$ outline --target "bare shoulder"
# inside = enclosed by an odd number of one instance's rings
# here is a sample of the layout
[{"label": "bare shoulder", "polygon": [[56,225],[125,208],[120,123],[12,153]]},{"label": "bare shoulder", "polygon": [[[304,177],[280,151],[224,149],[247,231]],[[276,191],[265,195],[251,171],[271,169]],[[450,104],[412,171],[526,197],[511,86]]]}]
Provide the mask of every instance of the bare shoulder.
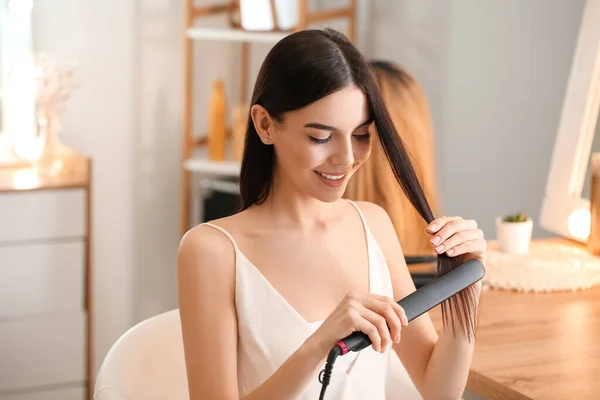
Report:
[{"label": "bare shoulder", "polygon": [[[207,258],[211,261],[215,261],[215,257],[221,257],[222,261],[226,261],[233,257],[234,251],[233,244],[226,234],[215,227],[205,224],[201,224],[192,228],[184,234],[180,242],[178,250],[178,257],[193,257],[199,260]],[[210,224],[219,227],[229,233],[245,225],[244,211],[240,213],[210,221]]]},{"label": "bare shoulder", "polygon": [[382,248],[384,252],[391,247],[398,246],[398,238],[392,222],[386,210],[380,206],[374,203],[365,201],[356,201],[355,203],[360,209],[364,216],[368,226],[375,239]]},{"label": "bare shoulder", "polygon": [[177,262],[178,274],[182,275],[193,274],[208,274],[212,276],[219,275],[223,276],[230,275],[234,268],[235,258],[233,245],[224,233],[208,225],[198,225],[189,230],[182,238],[177,249]]},{"label": "bare shoulder", "polygon": [[390,219],[386,211],[379,205],[372,202],[364,201],[355,201],[354,203],[358,206],[364,215],[368,220],[373,220],[374,222],[378,220],[390,220]]},{"label": "bare shoulder", "polygon": [[177,251],[177,274],[179,307],[185,356],[190,398],[204,398],[206,393],[211,393],[216,398],[238,398],[236,368],[237,323],[235,309],[235,254],[233,245],[224,233],[209,225],[199,225],[189,230],[182,238]]}]

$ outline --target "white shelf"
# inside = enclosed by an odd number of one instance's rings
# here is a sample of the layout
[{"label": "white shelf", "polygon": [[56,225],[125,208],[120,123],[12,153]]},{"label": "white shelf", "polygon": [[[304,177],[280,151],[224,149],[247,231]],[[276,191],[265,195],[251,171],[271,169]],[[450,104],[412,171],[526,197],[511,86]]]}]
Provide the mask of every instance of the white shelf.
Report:
[{"label": "white shelf", "polygon": [[187,31],[187,37],[197,40],[212,40],[221,41],[242,42],[265,43],[274,44],[289,34],[285,32],[248,31],[239,29],[207,28],[189,28]]},{"label": "white shelf", "polygon": [[232,161],[213,161],[206,159],[189,159],[184,162],[184,168],[188,171],[196,173],[200,173],[210,175],[233,177],[238,177],[240,172],[241,163]]},{"label": "white shelf", "polygon": [[209,178],[203,178],[199,180],[199,187],[202,189],[206,189],[223,193],[234,194],[240,194],[239,185],[238,183]]}]

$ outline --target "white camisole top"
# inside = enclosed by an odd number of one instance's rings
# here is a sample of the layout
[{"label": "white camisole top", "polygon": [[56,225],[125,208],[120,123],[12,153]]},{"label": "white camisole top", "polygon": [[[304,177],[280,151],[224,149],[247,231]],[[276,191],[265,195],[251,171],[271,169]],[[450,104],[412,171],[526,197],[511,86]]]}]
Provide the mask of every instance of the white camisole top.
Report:
[{"label": "white camisole top", "polygon": [[[241,252],[231,234],[221,227],[207,222],[203,223],[220,231],[229,238],[234,248],[236,275],[235,300],[238,324],[238,384],[240,398],[251,392],[269,378],[304,342],[320,325],[323,321],[309,322],[302,317],[270,283],[254,265]],[[397,356],[390,347],[384,354],[376,352],[370,346],[357,353],[351,352],[338,358],[334,366],[332,377],[325,396],[326,400],[379,400],[400,398],[405,399],[421,399],[421,398]],[[392,297],[393,293],[390,275],[384,255],[369,230],[361,210],[354,202],[348,200],[358,211],[364,227],[369,263],[370,293]],[[298,400],[318,400],[321,388],[317,373],[311,380]]]}]

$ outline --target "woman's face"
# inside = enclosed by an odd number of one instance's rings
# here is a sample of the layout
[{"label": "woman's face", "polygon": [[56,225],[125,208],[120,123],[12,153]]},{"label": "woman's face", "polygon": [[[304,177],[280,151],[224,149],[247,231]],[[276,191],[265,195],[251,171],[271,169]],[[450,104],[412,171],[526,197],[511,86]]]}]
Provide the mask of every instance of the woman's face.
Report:
[{"label": "woman's face", "polygon": [[[361,90],[352,85],[325,97],[301,109],[285,113],[282,123],[276,123],[265,116],[262,127],[268,129],[258,129],[259,135],[275,148],[276,158],[275,179],[282,180],[276,183],[278,187],[291,185],[293,190],[325,202],[332,202],[341,198],[352,175],[368,158],[371,149],[369,128],[372,122],[368,113],[368,106],[366,97]],[[253,111],[253,116],[256,126],[257,118],[260,126],[260,112]]]}]

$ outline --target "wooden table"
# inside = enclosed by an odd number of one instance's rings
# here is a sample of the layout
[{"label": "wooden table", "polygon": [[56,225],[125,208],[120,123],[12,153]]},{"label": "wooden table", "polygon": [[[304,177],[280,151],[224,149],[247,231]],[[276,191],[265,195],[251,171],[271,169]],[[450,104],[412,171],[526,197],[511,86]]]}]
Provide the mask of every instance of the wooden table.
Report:
[{"label": "wooden table", "polygon": [[[481,297],[478,336],[467,388],[487,399],[600,399],[600,286],[585,291],[546,293],[522,293],[500,290],[483,290]],[[437,328],[441,328],[441,307],[435,307],[430,314]]]}]

